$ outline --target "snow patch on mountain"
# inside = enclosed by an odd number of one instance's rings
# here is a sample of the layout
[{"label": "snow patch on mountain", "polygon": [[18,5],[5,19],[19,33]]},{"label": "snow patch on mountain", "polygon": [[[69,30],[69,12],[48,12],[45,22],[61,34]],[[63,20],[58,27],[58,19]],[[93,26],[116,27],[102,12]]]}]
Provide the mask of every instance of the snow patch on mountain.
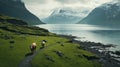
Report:
[{"label": "snow patch on mountain", "polygon": [[86,8],[81,9],[77,8],[70,8],[67,7],[63,8],[58,8],[54,9],[52,13],[46,18],[45,17],[44,22],[51,23],[69,23],[67,24],[71,23],[75,23],[87,16],[89,12],[89,9],[84,9]]}]

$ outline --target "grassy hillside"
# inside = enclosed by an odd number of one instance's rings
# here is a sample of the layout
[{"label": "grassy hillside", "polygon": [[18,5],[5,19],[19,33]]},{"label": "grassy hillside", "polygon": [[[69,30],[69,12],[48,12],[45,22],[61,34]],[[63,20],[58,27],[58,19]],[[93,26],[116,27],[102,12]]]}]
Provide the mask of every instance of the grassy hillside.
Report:
[{"label": "grassy hillside", "polygon": [[[51,33],[47,30],[40,28],[27,26],[25,25],[18,25],[10,23],[7,21],[1,21],[0,24],[0,67],[18,67],[18,66],[23,59],[27,57],[24,56],[30,52],[30,51],[29,47],[31,43],[36,42],[37,44],[37,51],[39,51],[37,55],[36,55],[32,61],[32,66],[35,67],[68,67],[100,67],[102,66],[98,63],[87,58],[85,57],[95,57],[95,55],[87,51],[81,49],[79,44],[70,43],[67,41],[69,41],[68,39],[59,37]],[[47,40],[47,43],[45,48],[41,50],[40,49],[41,45],[40,44],[43,39]],[[2,16],[4,19],[8,19],[11,17],[4,17]],[[2,18],[0,16],[0,18],[1,20]]]},{"label": "grassy hillside", "polygon": [[0,22],[5,22],[17,25],[29,25],[27,23],[21,20],[11,17],[3,15],[0,15]]},{"label": "grassy hillside", "polygon": [[[41,28],[35,27],[27,26],[27,23],[21,20],[13,18],[8,16],[0,15],[0,28],[3,30],[15,33],[16,34],[24,34],[37,35],[48,35],[51,33],[47,32],[49,31]],[[10,22],[10,20],[11,20],[11,21]]]},{"label": "grassy hillside", "polygon": [[[95,56],[95,55],[87,51],[85,51],[81,49],[77,48],[77,47],[81,46],[80,45],[72,43],[68,43],[66,39],[60,38],[51,38],[54,40],[48,40],[48,44],[46,45],[52,45],[50,46],[46,46],[46,48],[45,48],[40,52],[39,53],[33,60],[32,63],[33,67],[100,67],[102,66],[98,63],[94,61],[89,60],[83,56],[86,56],[91,57]],[[60,42],[62,43],[59,43]]]},{"label": "grassy hillside", "polygon": [[[29,46],[32,42],[36,42],[40,41],[40,39],[38,36],[42,35],[41,36],[51,35],[51,33],[47,32],[49,31],[41,28],[34,27],[30,27],[28,26],[21,24],[23,25],[18,25],[19,23],[23,23],[21,22],[18,23],[16,20],[16,23],[9,22],[6,20],[10,19],[17,20],[17,19],[7,16],[0,15],[0,20],[1,18],[0,25],[0,55],[1,53],[0,58],[0,67],[17,67],[20,62],[24,57],[25,59],[25,55],[28,51],[29,53]],[[19,20],[17,21],[21,21],[23,20]],[[38,37],[39,39],[37,39]]]}]

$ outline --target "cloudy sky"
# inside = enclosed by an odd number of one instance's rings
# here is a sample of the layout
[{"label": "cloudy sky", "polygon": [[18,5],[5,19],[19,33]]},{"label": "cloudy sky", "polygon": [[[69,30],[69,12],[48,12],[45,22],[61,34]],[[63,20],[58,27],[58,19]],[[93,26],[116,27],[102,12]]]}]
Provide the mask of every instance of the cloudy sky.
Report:
[{"label": "cloudy sky", "polygon": [[29,11],[36,15],[41,19],[46,17],[49,16],[54,9],[59,8],[67,7],[75,9],[74,8],[81,10],[79,9],[84,8],[90,10],[90,11],[96,7],[104,3],[112,1],[113,0],[23,0],[25,4]]}]

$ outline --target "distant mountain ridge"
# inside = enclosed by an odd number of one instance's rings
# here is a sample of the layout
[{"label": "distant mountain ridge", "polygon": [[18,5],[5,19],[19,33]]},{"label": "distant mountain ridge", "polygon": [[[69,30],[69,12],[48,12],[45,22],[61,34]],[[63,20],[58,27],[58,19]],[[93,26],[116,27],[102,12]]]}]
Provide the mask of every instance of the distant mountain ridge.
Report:
[{"label": "distant mountain ridge", "polygon": [[94,24],[99,25],[118,25],[119,24],[120,26],[120,2],[110,2],[108,3],[102,4],[102,5],[94,9],[89,15],[79,22],[80,23]]},{"label": "distant mountain ridge", "polygon": [[45,22],[49,24],[72,24],[77,22],[84,17],[80,16],[83,14],[80,15],[81,12],[77,10],[69,8],[58,8],[54,10],[50,15],[51,16],[49,16],[43,20]]},{"label": "distant mountain ridge", "polygon": [[30,26],[31,25],[43,24],[44,23],[40,21],[39,18],[38,18],[27,10],[24,4],[21,0],[0,0],[0,14],[6,15],[20,19],[27,22]]}]

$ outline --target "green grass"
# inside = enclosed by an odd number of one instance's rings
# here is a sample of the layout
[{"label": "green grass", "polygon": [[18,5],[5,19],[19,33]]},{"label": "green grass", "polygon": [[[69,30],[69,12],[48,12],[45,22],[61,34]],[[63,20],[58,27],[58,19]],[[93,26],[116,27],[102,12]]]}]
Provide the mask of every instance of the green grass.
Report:
[{"label": "green grass", "polygon": [[[34,27],[30,27],[26,26],[16,25],[6,22],[0,22],[0,67],[18,67],[19,63],[24,59],[25,59],[25,55],[30,52],[29,46],[34,42],[38,43],[37,44],[37,51],[40,50],[41,45],[40,45],[42,40],[47,40],[47,44],[46,44],[44,49],[39,52],[34,58],[32,61],[32,66],[35,67],[101,67],[101,64],[98,63],[94,61],[91,61],[84,57],[83,55],[90,56],[95,56],[95,55],[87,51],[80,49],[76,48],[81,45],[78,44],[70,43],[69,44],[68,39],[59,37],[54,34],[53,34],[46,30],[41,28]],[[61,51],[63,55],[61,56],[63,57],[58,56],[55,51]],[[9,17],[0,15],[0,19],[8,19]],[[55,61],[54,62],[50,60],[47,59],[47,57],[53,58],[51,59]],[[57,42],[60,42],[64,44],[64,46],[61,46],[61,44]],[[14,43],[9,43],[12,41],[14,41]],[[10,47],[13,46],[13,48]]]},{"label": "green grass", "polygon": [[[50,40],[51,42],[54,41],[54,44],[48,42],[48,44],[51,44],[51,46],[47,47],[42,51],[33,59],[32,63],[33,67],[59,67],[57,66],[62,67],[96,67],[94,66],[98,67],[102,67],[101,66],[99,63],[92,61],[87,60],[84,56],[83,58],[83,55],[91,56],[95,56],[95,55],[87,51],[81,50],[83,49],[78,49],[77,46],[80,46],[78,44],[66,43],[66,40],[57,38],[50,38],[53,40]],[[63,57],[59,57],[54,51],[61,51],[64,55]],[[46,55],[52,58],[55,62],[49,61],[51,60],[46,59]],[[61,41],[62,41],[63,44],[64,42],[64,46],[62,46],[56,42]],[[78,56],[79,55],[81,56]]]},{"label": "green grass", "polygon": [[[37,49],[39,49],[41,47],[40,42],[44,39],[48,40],[49,44],[50,43],[54,43],[51,41],[49,41],[52,37],[53,39],[56,37],[44,36],[39,36],[25,35],[16,35],[12,34],[8,36],[12,36],[15,38],[11,39],[6,39],[0,38],[0,55],[1,53],[0,58],[0,66],[3,67],[17,67],[20,62],[21,61],[25,58],[25,54],[29,53],[30,51],[29,47],[31,43],[32,44],[34,42],[38,43],[37,44]],[[12,44],[8,42],[12,41],[16,42]],[[13,45],[14,47],[15,48],[10,48],[10,45]]]},{"label": "green grass", "polygon": [[[55,42],[51,39],[55,39],[58,37],[48,36],[38,36],[26,34],[17,34],[13,32],[1,29],[0,30],[0,67],[18,67],[18,64],[25,58],[25,54],[29,53],[30,51],[29,46],[34,42],[38,43],[37,44],[37,48],[38,50],[41,46],[40,44],[43,39],[47,40],[49,43],[53,43]],[[11,44],[10,41],[14,41],[16,43]],[[10,48],[11,45],[15,46],[13,47],[15,48]],[[61,39],[60,37],[59,39]]]},{"label": "green grass", "polygon": [[3,15],[0,15],[0,18],[3,19],[15,19],[15,18]]},{"label": "green grass", "polygon": [[[20,62],[25,58],[25,54],[29,53],[30,52],[29,45],[34,42],[38,43],[37,44],[37,49],[38,51],[41,46],[40,44],[43,39],[47,40],[46,48],[40,52],[39,53],[33,60],[32,63],[33,67],[59,67],[57,66],[64,67],[74,67],[72,66],[77,67],[92,67],[97,66],[95,67],[100,67],[100,64],[92,61],[90,61],[83,57],[82,55],[84,54],[88,56],[92,56],[95,55],[91,53],[83,50],[81,49],[79,49],[76,47],[80,45],[77,44],[67,43],[67,39],[58,37],[50,36],[41,36],[25,35],[17,35],[16,33],[16,35],[12,33],[6,31],[6,33],[9,33],[9,37],[10,36],[14,37],[10,39],[5,40],[7,39],[0,38],[0,66],[3,67],[17,67]],[[62,51],[60,52],[64,53],[64,57],[59,57],[54,51]],[[52,62],[46,59],[45,55],[47,55],[51,57],[56,61],[54,62]],[[16,42],[13,44],[11,45],[15,45],[14,46],[14,48],[10,48],[10,46],[11,44],[9,43],[11,40]],[[58,43],[56,42],[58,42],[61,41],[64,45],[64,47],[62,46]],[[81,55],[80,57],[77,56],[78,54]],[[67,59],[65,57],[67,57],[71,59]]]}]

